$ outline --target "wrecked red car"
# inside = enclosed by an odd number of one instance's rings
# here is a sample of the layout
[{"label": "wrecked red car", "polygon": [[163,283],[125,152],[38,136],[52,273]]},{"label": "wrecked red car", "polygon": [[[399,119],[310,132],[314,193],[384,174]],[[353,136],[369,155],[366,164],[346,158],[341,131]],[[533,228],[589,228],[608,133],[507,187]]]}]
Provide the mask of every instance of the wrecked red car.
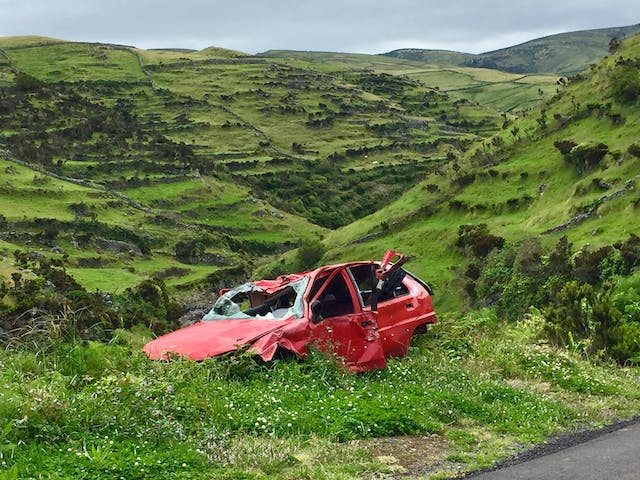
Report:
[{"label": "wrecked red car", "polygon": [[268,362],[278,353],[291,352],[303,358],[307,355],[309,345],[334,354],[353,372],[362,372],[386,367],[386,358],[406,356],[412,335],[426,331],[426,325],[437,322],[431,299],[432,290],[426,283],[401,267],[409,258],[392,250],[386,252],[381,262],[365,261],[326,266],[308,272],[281,276],[273,280],[263,280],[246,283],[221,294],[210,311],[201,321],[158,338],[145,345],[144,352],[152,359],[167,359],[172,353],[193,360],[201,360],[234,351],[246,349]]}]

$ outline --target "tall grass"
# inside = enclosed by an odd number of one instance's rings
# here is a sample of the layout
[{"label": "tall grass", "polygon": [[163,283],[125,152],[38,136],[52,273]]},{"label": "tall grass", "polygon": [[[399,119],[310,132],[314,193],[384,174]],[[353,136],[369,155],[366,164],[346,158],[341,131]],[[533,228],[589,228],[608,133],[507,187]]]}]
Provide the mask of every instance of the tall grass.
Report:
[{"label": "tall grass", "polygon": [[51,478],[212,478],[366,478],[389,467],[369,456],[367,438],[401,435],[436,435],[448,439],[448,460],[462,468],[482,466],[520,446],[533,444],[561,430],[598,424],[610,420],[610,415],[629,415],[640,404],[640,378],[637,370],[622,370],[606,365],[593,365],[573,354],[536,343],[536,331],[530,323],[509,327],[500,334],[496,318],[491,312],[480,312],[457,320],[449,319],[414,344],[407,359],[391,360],[387,369],[358,376],[346,374],[335,361],[315,352],[307,362],[283,361],[264,366],[243,355],[194,363],[182,360],[161,363],[148,361],[139,350],[147,335],[144,331],[121,331],[110,344],[55,341],[47,352],[24,348],[0,353],[2,388],[0,395],[0,425],[7,426],[0,454],[6,468],[16,468],[23,477],[37,477],[47,471]]}]

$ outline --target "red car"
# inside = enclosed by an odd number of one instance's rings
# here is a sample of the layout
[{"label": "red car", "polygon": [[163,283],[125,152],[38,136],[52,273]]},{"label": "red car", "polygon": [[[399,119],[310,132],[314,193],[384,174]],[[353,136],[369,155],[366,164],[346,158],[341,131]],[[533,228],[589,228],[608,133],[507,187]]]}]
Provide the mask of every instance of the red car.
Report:
[{"label": "red car", "polygon": [[326,266],[304,273],[281,276],[274,280],[263,280],[247,283],[222,293],[211,310],[201,321],[153,340],[144,346],[144,352],[152,359],[166,359],[169,354],[176,354],[194,360],[201,360],[244,348],[267,361],[272,360],[278,350],[292,352],[303,358],[307,355],[309,345],[336,354],[352,372],[360,372],[386,367],[386,358],[406,356],[412,335],[426,331],[426,326],[437,321],[431,300],[432,290],[426,283],[401,267],[409,258],[390,249],[381,262],[365,261]]}]

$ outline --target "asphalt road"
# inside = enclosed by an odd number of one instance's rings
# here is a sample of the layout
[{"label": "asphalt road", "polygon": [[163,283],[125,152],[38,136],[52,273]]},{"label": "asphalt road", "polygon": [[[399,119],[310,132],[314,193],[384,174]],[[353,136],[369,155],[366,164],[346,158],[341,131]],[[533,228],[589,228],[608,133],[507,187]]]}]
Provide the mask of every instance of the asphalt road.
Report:
[{"label": "asphalt road", "polygon": [[626,422],[595,432],[585,432],[572,437],[567,437],[547,448],[543,447],[514,460],[506,462],[504,466],[495,470],[471,475],[464,478],[479,480],[522,480],[526,479],[545,480],[601,480],[605,479],[624,480],[640,480],[640,421],[637,419],[631,422]]}]

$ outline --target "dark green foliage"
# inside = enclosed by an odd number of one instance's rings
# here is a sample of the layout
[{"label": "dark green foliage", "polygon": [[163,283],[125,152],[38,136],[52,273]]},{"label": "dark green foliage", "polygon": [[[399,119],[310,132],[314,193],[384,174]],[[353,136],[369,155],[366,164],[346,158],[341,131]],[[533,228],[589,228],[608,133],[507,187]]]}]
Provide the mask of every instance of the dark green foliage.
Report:
[{"label": "dark green foliage", "polygon": [[97,218],[97,213],[94,208],[87,204],[83,202],[75,203],[70,204],[68,208],[74,213],[76,219],[80,219],[84,217],[89,217],[94,222]]},{"label": "dark green foliage", "polygon": [[611,253],[614,247],[606,246],[592,252],[588,249],[585,249],[579,252],[574,259],[573,274],[577,281],[585,283],[594,284],[598,283],[601,279],[601,264]]},{"label": "dark green foliage", "polygon": [[24,72],[18,72],[15,76],[15,87],[18,91],[23,92],[30,92],[35,91],[41,88],[44,84],[43,82],[32,76]]},{"label": "dark green foliage", "polygon": [[557,344],[562,345],[567,344],[569,331],[575,341],[591,338],[593,332],[593,321],[591,317],[591,312],[596,299],[592,285],[582,284],[576,281],[570,281],[554,296],[553,304],[547,307],[544,312],[546,320],[545,331],[548,337]]},{"label": "dark green foliage", "polygon": [[[36,277],[25,276],[17,272],[12,275],[14,285],[12,289],[3,288],[5,293],[0,299],[0,328],[8,334],[8,340],[27,336],[29,340],[35,342],[48,341],[47,337],[53,334],[71,337],[80,336],[86,338],[104,338],[104,333],[116,327],[118,320],[118,314],[106,305],[100,293],[87,293],[66,271],[64,259],[31,258],[27,253],[15,251],[16,263],[23,268],[28,268]],[[8,297],[9,302],[2,302],[3,297]]]},{"label": "dark green foliage", "polygon": [[619,103],[628,104],[635,103],[640,96],[640,68],[631,62],[631,64],[619,63],[614,69],[610,76],[610,85],[612,97]]},{"label": "dark green foliage", "polygon": [[628,275],[635,269],[640,266],[640,237],[635,234],[630,234],[629,238],[626,241],[616,245],[624,262],[624,268],[623,275]]},{"label": "dark green foliage", "polygon": [[488,225],[484,224],[478,224],[476,225],[468,224],[466,225],[460,225],[458,229],[458,237],[456,241],[456,246],[464,249],[468,249],[477,257],[485,257],[494,249],[500,249],[504,245],[505,239],[501,237],[490,234],[488,229]]},{"label": "dark green foliage", "polygon": [[30,342],[45,346],[59,337],[108,340],[115,329],[141,324],[146,326],[156,333],[163,333],[177,326],[176,320],[182,313],[182,308],[168,296],[164,283],[160,280],[146,280],[136,287],[118,295],[88,292],[66,272],[66,259],[47,259],[43,257],[32,258],[26,253],[17,250],[14,254],[17,265],[32,272],[29,276],[16,272],[12,273],[13,286],[0,281],[0,331],[6,336],[2,340],[18,346]]},{"label": "dark green foliage", "polygon": [[341,170],[337,163],[341,158],[338,154],[325,161],[306,162],[301,166],[307,171],[282,171],[244,177],[243,180],[250,183],[254,191],[265,197],[274,205],[286,211],[306,217],[314,223],[329,228],[338,228],[375,211],[388,203],[389,199],[399,196],[411,186],[423,179],[425,172],[416,172],[414,165],[398,165],[359,170],[346,173]]},{"label": "dark green foliage", "polygon": [[312,239],[310,240],[304,240],[298,249],[296,255],[296,262],[298,270],[308,270],[314,268],[321,259],[327,249],[319,239]]},{"label": "dark green foliage", "polygon": [[558,150],[562,153],[564,160],[575,167],[579,174],[583,174],[593,169],[599,165],[607,153],[609,153],[609,149],[607,145],[603,143],[593,144],[576,144],[569,140],[555,142],[554,144]]},{"label": "dark green foliage", "polygon": [[177,259],[184,263],[192,264],[197,262],[200,257],[205,253],[205,246],[202,242],[195,239],[188,239],[186,240],[180,240],[175,247],[175,255]]},{"label": "dark green foliage", "polygon": [[571,250],[571,244],[566,236],[562,236],[559,240],[552,251],[549,255],[546,268],[549,276],[559,276],[565,278],[569,276],[572,267],[571,260],[572,253]]},{"label": "dark green foliage", "polygon": [[640,323],[630,308],[626,317],[614,300],[615,285],[606,281],[599,289],[590,285],[573,281],[568,283],[556,294],[551,303],[544,311],[546,321],[544,329],[550,340],[559,345],[581,343],[580,349],[589,354],[598,354],[604,352],[621,363],[629,361],[636,362],[640,361]]},{"label": "dark green foliage", "polygon": [[178,327],[177,320],[183,314],[182,307],[169,297],[164,282],[160,279],[147,279],[134,288],[129,288],[121,295],[114,298],[114,302],[123,319],[123,327],[128,328],[134,325],[144,325],[157,333],[162,333]]},{"label": "dark green foliage", "polygon": [[636,144],[631,144],[628,148],[628,153],[637,158],[640,158],[640,146],[639,146]]},{"label": "dark green foliage", "polygon": [[[464,289],[482,305],[495,305],[498,317],[513,321],[521,319],[532,306],[543,309],[546,321],[544,331],[549,340],[560,346],[569,345],[591,355],[601,354],[622,362],[640,362],[640,296],[621,279],[633,273],[640,263],[640,238],[632,234],[626,241],[592,251],[584,249],[572,258],[571,245],[563,236],[547,256],[538,239],[527,239],[517,246],[507,246],[500,251],[494,250],[479,266],[474,262],[467,270],[468,285]],[[631,279],[640,279],[637,274]]]},{"label": "dark green foliage", "polygon": [[558,149],[563,156],[568,155],[573,148],[577,146],[578,145],[574,142],[570,140],[559,140],[561,141],[556,141],[554,142],[554,146]]}]

